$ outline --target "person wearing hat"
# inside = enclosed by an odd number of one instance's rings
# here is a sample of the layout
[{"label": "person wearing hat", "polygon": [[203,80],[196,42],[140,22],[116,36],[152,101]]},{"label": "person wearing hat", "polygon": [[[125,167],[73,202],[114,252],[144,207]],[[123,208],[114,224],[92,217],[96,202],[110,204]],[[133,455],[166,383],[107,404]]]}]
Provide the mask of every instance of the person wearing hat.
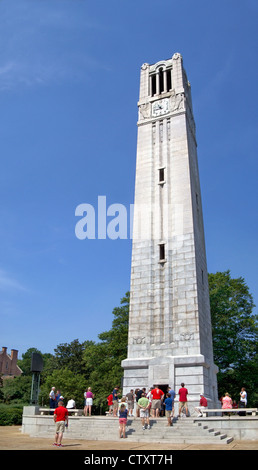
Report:
[{"label": "person wearing hat", "polygon": [[203,416],[202,411],[206,409],[207,409],[207,400],[204,396],[202,392],[200,395],[200,400],[199,407],[195,407],[195,410],[199,413],[198,416],[198,417],[202,417]]}]

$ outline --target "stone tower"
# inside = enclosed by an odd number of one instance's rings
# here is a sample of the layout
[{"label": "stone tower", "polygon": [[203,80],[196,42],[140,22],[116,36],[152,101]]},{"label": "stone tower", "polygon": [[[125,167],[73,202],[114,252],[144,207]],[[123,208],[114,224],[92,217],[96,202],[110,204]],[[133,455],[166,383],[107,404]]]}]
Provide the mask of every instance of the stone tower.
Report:
[{"label": "stone tower", "polygon": [[199,403],[200,393],[204,393],[209,403],[209,407],[216,407],[218,398],[216,374],[218,370],[213,361],[213,354],[209,294],[202,209],[197,156],[197,147],[191,97],[191,89],[183,65],[182,55],[175,53],[172,59],[161,61],[153,65],[143,64],[141,68],[138,127],[138,132],[133,231],[128,348],[128,357],[121,363],[124,370],[124,393],[135,387],[148,387],[158,384],[164,387],[169,384],[177,392],[182,381],[189,390],[189,406],[190,410]]}]

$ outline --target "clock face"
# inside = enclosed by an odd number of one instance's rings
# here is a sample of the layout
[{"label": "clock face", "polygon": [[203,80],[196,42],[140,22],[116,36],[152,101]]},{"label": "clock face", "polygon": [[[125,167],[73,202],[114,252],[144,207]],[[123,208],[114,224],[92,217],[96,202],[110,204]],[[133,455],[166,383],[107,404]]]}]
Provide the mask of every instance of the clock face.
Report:
[{"label": "clock face", "polygon": [[160,100],[153,103],[152,104],[152,116],[158,116],[169,113],[169,99],[167,98]]}]

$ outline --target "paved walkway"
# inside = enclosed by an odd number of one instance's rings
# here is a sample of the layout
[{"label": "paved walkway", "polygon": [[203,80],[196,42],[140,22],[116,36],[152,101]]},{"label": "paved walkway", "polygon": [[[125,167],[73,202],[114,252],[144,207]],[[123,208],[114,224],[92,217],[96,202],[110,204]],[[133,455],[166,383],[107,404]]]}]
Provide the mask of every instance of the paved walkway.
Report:
[{"label": "paved walkway", "polygon": [[54,440],[54,436],[49,438],[37,438],[21,433],[21,426],[0,426],[0,450],[52,450],[56,451],[65,450],[86,450],[90,451],[99,450],[129,450],[143,452],[150,450],[258,450],[258,441],[234,441],[227,445],[221,445],[217,444],[212,445],[180,444],[165,444],[141,443],[137,442],[133,443],[123,439],[115,441],[107,441],[73,440],[69,439],[64,435],[63,441],[64,447],[60,449],[52,446]]}]

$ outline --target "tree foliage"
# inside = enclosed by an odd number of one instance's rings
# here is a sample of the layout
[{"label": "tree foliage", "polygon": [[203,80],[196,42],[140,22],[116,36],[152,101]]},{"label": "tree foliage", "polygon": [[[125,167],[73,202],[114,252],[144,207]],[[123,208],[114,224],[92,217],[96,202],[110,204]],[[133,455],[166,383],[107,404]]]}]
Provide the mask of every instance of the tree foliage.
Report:
[{"label": "tree foliage", "polygon": [[76,372],[76,370],[65,367],[61,369],[55,369],[50,374],[45,377],[45,379],[41,385],[41,389],[39,399],[39,403],[48,405],[49,401],[48,397],[50,391],[53,385],[60,390],[65,399],[65,402],[72,398],[74,399],[78,408],[83,408],[83,393],[85,389],[85,377],[81,374]]},{"label": "tree foliage", "polygon": [[[96,412],[103,412],[106,405],[106,399],[115,386],[120,386],[123,374],[120,362],[127,357],[129,306],[130,295],[128,291],[121,300],[121,304],[113,310],[113,320],[111,329],[99,334],[99,342],[85,341],[81,343],[76,339],[69,343],[63,343],[57,346],[53,354],[43,354],[44,369],[41,375],[41,383],[40,404],[48,405],[49,401],[48,395],[52,385],[60,390],[65,399],[74,398],[78,407],[83,407],[83,394],[87,387],[91,387],[95,396],[94,403]],[[257,379],[258,373],[257,362],[257,316],[253,314],[254,304],[253,299],[243,278],[232,279],[229,271],[209,275],[210,299],[213,335],[214,361],[219,367],[218,382],[219,394],[223,395],[226,391],[238,400],[240,388],[244,385],[248,392],[248,405],[257,407]],[[29,401],[31,382],[30,366],[32,352],[39,352],[36,348],[31,348],[23,355],[19,365],[23,371],[23,376],[8,381],[4,380],[4,384],[0,391],[0,401],[7,403],[15,402],[20,403]]]},{"label": "tree foliage", "polygon": [[257,324],[257,316],[253,312],[255,305],[251,294],[243,278],[232,279],[229,271],[215,273],[209,275],[210,301],[213,332],[214,361],[219,367],[218,381],[219,393],[221,395],[227,391],[238,399],[240,387],[245,386],[248,390],[248,394],[249,404],[254,404],[257,399],[257,380],[258,376],[257,335],[258,331]]},{"label": "tree foliage", "polygon": [[31,388],[31,384],[32,380],[30,376],[22,376],[17,377],[13,378],[8,378],[4,379],[3,383],[2,394],[2,401],[7,404],[29,403],[30,399]]}]

